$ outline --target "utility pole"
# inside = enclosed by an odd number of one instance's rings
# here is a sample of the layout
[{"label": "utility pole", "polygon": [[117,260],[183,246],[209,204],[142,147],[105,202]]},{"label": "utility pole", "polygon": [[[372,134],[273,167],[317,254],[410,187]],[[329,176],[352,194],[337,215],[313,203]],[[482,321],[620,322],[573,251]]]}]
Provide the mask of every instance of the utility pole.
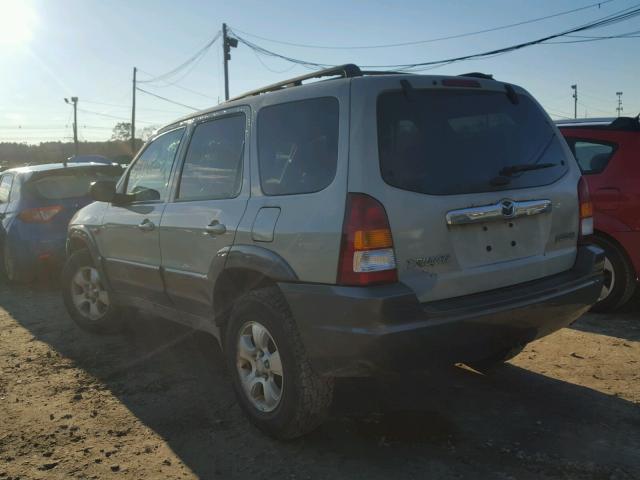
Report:
[{"label": "utility pole", "polygon": [[575,85],[571,85],[571,88],[574,92],[572,96],[574,100],[574,118],[577,118],[577,109],[578,97],[578,93],[577,84],[573,84]]},{"label": "utility pole", "polygon": [[231,58],[230,49],[232,48],[236,48],[238,44],[238,40],[235,38],[229,37],[227,33],[227,27],[226,23],[222,23],[222,28],[223,57],[224,74],[225,92],[225,101],[229,99],[229,90],[228,67],[228,62]]},{"label": "utility pole", "polygon": [[132,94],[132,103],[131,126],[131,151],[132,155],[135,155],[135,124],[136,102],[136,92],[137,86],[136,88],[137,67],[133,67],[133,80],[132,85],[133,83]]},{"label": "utility pole", "polygon": [[623,93],[622,91],[618,91],[620,92],[616,92],[616,94],[618,97],[618,105],[616,109],[617,111],[618,117],[620,117],[623,110],[622,102],[621,98]]},{"label": "utility pole", "polygon": [[77,124],[77,109],[78,97],[73,96],[75,97],[65,98],[64,97],[65,103],[73,105],[74,113],[73,131],[74,141],[74,146],[75,156],[77,156],[79,151],[78,147]]}]

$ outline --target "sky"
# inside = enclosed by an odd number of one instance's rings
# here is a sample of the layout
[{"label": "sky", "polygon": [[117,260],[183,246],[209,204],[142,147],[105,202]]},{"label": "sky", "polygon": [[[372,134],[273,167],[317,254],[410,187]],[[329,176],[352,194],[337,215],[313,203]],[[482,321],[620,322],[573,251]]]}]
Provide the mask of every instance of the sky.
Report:
[{"label": "sky", "polygon": [[[528,41],[575,27],[640,3],[633,0],[603,0],[600,6],[526,25],[455,39],[391,48],[353,49],[303,48],[261,40],[248,34],[291,43],[348,47],[410,42],[476,31],[537,18],[594,4],[597,0],[464,0],[450,1],[420,0],[327,0],[311,2],[290,1],[144,0],[0,0],[0,142],[69,141],[72,137],[72,107],[64,102],[64,97],[78,96],[78,133],[80,140],[104,140],[110,137],[114,123],[131,120],[132,70],[136,65],[140,81],[160,75],[183,63],[215,36],[224,22],[249,41],[284,55],[320,63],[392,64],[430,61],[476,53]],[[536,97],[554,118],[573,117],[572,83],[578,85],[578,117],[616,116],[617,92],[622,91],[623,115],[640,114],[640,37],[600,41],[535,46],[499,56],[457,63],[429,70],[424,74],[457,74],[473,71],[492,73],[497,79],[523,86]],[[141,88],[193,108],[209,108],[224,99],[221,44],[218,40],[196,64],[171,79],[175,86],[162,82],[140,83]],[[229,70],[231,96],[310,71],[279,59],[259,56],[242,43],[232,53]],[[137,92],[137,129],[160,126],[194,110]],[[640,30],[640,16],[621,23],[581,34],[603,36]]]}]

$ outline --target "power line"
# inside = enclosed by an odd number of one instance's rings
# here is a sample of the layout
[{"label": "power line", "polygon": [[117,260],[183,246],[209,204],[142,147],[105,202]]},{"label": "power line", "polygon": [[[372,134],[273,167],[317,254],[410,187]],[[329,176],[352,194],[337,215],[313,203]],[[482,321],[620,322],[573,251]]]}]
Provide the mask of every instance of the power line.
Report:
[{"label": "power line", "polygon": [[[556,38],[565,36],[572,33],[580,32],[611,25],[627,20],[640,15],[640,8],[637,8],[640,4],[636,5],[574,28],[533,40],[489,51],[462,56],[439,60],[406,64],[376,65],[361,65],[365,68],[390,69],[398,69],[406,71],[419,71],[424,67],[430,67],[436,65],[450,64],[456,62],[492,56],[515,51],[524,48],[543,43]],[[271,51],[253,43],[236,34],[238,40],[258,53],[265,55],[279,58],[290,62],[313,67],[326,68],[334,65],[298,59],[275,52]]]},{"label": "power line", "polygon": [[[164,85],[154,85],[155,88],[160,88],[173,87],[192,93],[196,95],[213,100],[217,100],[216,98],[198,91],[173,83],[167,83]],[[144,70],[139,69],[137,70],[148,75],[152,75]],[[139,80],[137,83],[141,83]]]},{"label": "power line", "polygon": [[[115,108],[122,108],[131,109],[131,105],[109,103],[94,101],[83,100],[83,103],[87,103],[92,104],[112,107]],[[143,110],[153,112],[165,113],[174,114],[180,114],[183,112],[171,111],[162,109],[158,109],[143,107],[137,107],[136,110]]]},{"label": "power line", "polygon": [[[96,115],[104,117],[118,120],[128,122],[131,120],[128,118],[116,116],[104,113],[98,112],[82,109],[77,109],[80,111],[84,113]],[[137,122],[151,124],[156,123],[156,122],[137,120]]]},{"label": "power line", "polygon": [[183,104],[159,95],[148,91],[138,87],[137,86],[137,90],[147,94],[148,95],[152,96],[170,103],[178,105],[196,111],[201,110],[198,108]]},{"label": "power line", "polygon": [[640,30],[624,33],[606,36],[572,36],[568,35],[567,37],[576,38],[581,38],[578,40],[563,40],[551,42],[548,42],[548,44],[562,44],[581,43],[599,41],[614,39],[640,38]]},{"label": "power line", "polygon": [[611,111],[593,107],[585,104],[584,103],[579,101],[578,104],[588,110],[590,110],[602,113],[609,115],[611,115]]},{"label": "power line", "polygon": [[615,0],[607,0],[590,4],[585,6],[519,22],[476,31],[422,40],[388,44],[361,46],[333,46],[304,44],[277,40],[264,37],[249,33],[238,29],[237,31],[242,34],[262,40],[274,43],[279,44],[303,48],[342,50],[389,48],[416,45],[437,42],[446,40],[462,38],[511,28],[562,16],[593,8],[599,8],[603,5]]},{"label": "power line", "polygon": [[217,32],[215,36],[211,39],[199,50],[187,60],[173,69],[163,74],[157,76],[153,78],[144,80],[139,80],[138,83],[152,83],[165,80],[171,77],[183,69],[187,67],[191,64],[199,60],[201,56],[205,54],[221,36],[221,32]]},{"label": "power line", "polygon": [[[12,126],[4,125],[0,125],[0,130],[33,130],[37,131],[54,130],[61,130],[66,131],[69,127],[69,125],[61,126],[27,126],[17,125],[19,126],[11,125]],[[103,126],[82,125],[78,125],[78,128],[87,129],[104,129],[111,130],[111,127]]]}]

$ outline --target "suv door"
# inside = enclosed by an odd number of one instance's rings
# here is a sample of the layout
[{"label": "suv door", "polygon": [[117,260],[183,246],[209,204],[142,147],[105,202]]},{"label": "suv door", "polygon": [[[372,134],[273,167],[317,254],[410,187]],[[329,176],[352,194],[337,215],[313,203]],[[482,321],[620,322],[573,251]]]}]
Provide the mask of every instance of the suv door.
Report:
[{"label": "suv door", "polygon": [[245,209],[250,193],[250,184],[242,179],[248,176],[248,151],[244,149],[248,134],[248,108],[228,110],[205,118],[194,125],[176,186],[173,201],[167,204],[160,224],[160,238],[163,271],[167,294],[177,308],[204,316],[211,312],[214,276],[211,268],[220,250],[233,244],[236,231]]},{"label": "suv door", "polygon": [[105,261],[105,267],[112,288],[117,292],[133,296],[142,296],[153,302],[167,303],[160,271],[160,250],[158,226],[169,194],[171,174],[185,128],[178,128],[161,135],[148,144],[129,169],[118,187],[118,191],[132,196],[129,202],[122,204],[110,204],[107,209],[103,218],[102,227],[96,237],[100,250]]}]

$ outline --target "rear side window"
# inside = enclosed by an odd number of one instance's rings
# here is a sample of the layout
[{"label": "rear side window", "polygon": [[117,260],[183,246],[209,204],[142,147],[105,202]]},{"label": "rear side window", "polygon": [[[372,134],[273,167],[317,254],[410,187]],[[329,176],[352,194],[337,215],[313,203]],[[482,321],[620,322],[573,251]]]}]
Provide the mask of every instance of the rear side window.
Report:
[{"label": "rear side window", "polygon": [[74,168],[65,171],[55,172],[33,179],[29,183],[30,191],[34,193],[41,198],[55,200],[86,197],[89,196],[89,190],[92,182],[106,180],[117,181],[120,176],[122,171],[120,167],[108,167],[97,169]]},{"label": "rear side window", "polygon": [[5,174],[0,179],[0,203],[8,203],[10,198],[10,194],[13,181],[13,175],[9,174]]},{"label": "rear side window", "polygon": [[615,146],[609,143],[605,143],[587,140],[567,139],[570,145],[581,170],[585,174],[596,174],[602,172],[607,166],[615,150]]},{"label": "rear side window", "polygon": [[[527,95],[518,95],[519,103],[513,104],[504,92],[430,89],[417,90],[408,99],[401,91],[384,93],[379,96],[377,107],[379,159],[382,176],[387,183],[401,189],[436,195],[460,194],[539,186],[552,183],[564,175],[568,168],[562,145],[541,109]],[[507,168],[526,164],[554,164],[538,170],[516,171]]]},{"label": "rear side window", "polygon": [[260,178],[262,190],[267,195],[285,195],[317,192],[327,187],[334,179],[337,167],[338,149],[339,104],[336,98],[326,97],[287,103],[263,108],[258,114],[258,151]]},{"label": "rear side window", "polygon": [[194,200],[231,198],[237,196],[241,188],[242,172],[242,162],[245,140],[245,114],[240,114],[203,123],[196,127],[190,141],[180,180],[178,199],[183,200]]},{"label": "rear side window", "polygon": [[166,133],[158,137],[149,144],[129,170],[126,189],[126,193],[156,200],[165,200],[168,194],[170,174],[184,131],[184,127]]}]

